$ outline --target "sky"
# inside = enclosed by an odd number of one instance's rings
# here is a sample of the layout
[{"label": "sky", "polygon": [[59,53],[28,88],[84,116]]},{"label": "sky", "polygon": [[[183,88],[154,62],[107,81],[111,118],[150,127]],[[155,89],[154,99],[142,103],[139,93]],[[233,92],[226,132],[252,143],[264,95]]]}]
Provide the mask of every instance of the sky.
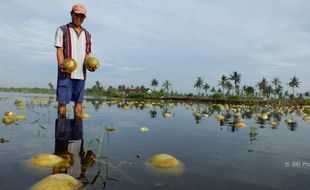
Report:
[{"label": "sky", "polygon": [[92,56],[97,57],[101,62],[101,67],[94,73],[88,73],[86,87],[91,87],[97,80],[105,87],[123,85],[143,85],[149,87],[152,79],[156,78],[160,85],[166,80],[171,81],[173,90],[180,92],[195,92],[194,84],[198,77],[202,77],[209,85],[218,87],[218,82],[223,74],[229,76],[234,70],[241,74],[241,85],[254,85],[264,77],[270,82],[275,76],[279,77],[286,91],[290,77],[296,76],[301,81],[300,88],[296,91],[304,92],[310,90],[310,0],[304,0],[196,0],[89,0],[85,1],[57,0],[50,1],[44,0],[1,0],[0,7],[0,80],[0,87],[48,87],[49,81],[56,85],[57,69],[56,50],[54,46],[55,31],[58,27],[71,21],[70,13],[72,6],[77,3],[83,4],[88,9],[88,14],[83,24],[90,32],[92,36],[93,48]]}]

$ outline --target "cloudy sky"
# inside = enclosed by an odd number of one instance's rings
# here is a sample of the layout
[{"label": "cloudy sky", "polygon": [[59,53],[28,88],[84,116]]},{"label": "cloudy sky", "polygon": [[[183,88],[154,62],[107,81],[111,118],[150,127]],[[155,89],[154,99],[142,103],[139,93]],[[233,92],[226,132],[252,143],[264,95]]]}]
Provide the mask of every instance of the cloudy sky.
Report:
[{"label": "cloudy sky", "polygon": [[57,27],[70,21],[70,11],[73,4],[82,2],[88,10],[88,16],[84,23],[85,27],[91,32],[93,44],[93,56],[98,57],[102,63],[101,68],[95,73],[89,73],[87,87],[92,86],[97,79],[106,87],[111,85],[116,87],[120,84],[149,86],[151,79],[155,78],[161,83],[165,80],[169,80],[173,85],[173,89],[182,92],[195,92],[193,85],[198,75],[211,85],[216,85],[223,74],[228,75],[235,71],[241,72],[241,85],[254,85],[264,77],[270,81],[277,75],[285,87],[291,77],[296,76],[302,81],[299,91],[310,91],[310,0],[304,0],[197,0],[89,0],[85,1],[55,0],[51,1],[43,0],[1,0],[0,9],[0,67],[0,87],[7,87],[46,87],[49,82],[56,84],[57,66],[54,44],[54,37]]}]

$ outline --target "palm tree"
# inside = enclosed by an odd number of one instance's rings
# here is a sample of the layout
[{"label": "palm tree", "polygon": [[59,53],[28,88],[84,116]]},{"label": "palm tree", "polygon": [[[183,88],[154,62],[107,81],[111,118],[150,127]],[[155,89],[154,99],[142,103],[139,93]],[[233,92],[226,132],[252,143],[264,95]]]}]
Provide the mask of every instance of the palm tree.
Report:
[{"label": "palm tree", "polygon": [[244,91],[247,97],[252,96],[253,95],[255,90],[254,91],[254,87],[250,86],[245,86]]},{"label": "palm tree", "polygon": [[168,81],[170,80],[165,80],[162,86],[166,93],[167,92],[171,89],[172,84]]},{"label": "palm tree", "polygon": [[203,86],[203,89],[206,93],[206,97],[207,95],[208,90],[210,87],[208,83],[207,84],[206,82]]},{"label": "palm tree", "polygon": [[50,82],[48,84],[50,90],[55,90],[55,89],[54,85]]},{"label": "palm tree", "polygon": [[241,93],[240,92],[241,97],[245,97],[246,94],[246,90],[247,86],[245,84],[242,88]]},{"label": "palm tree", "polygon": [[308,91],[307,90],[304,94],[305,97],[308,98],[310,97],[310,92]]},{"label": "palm tree", "polygon": [[199,96],[202,87],[203,85],[203,79],[201,77],[197,77],[197,79],[194,85],[195,88],[197,88],[197,93]]},{"label": "palm tree", "polygon": [[289,92],[286,90],[284,94],[285,99],[286,98],[289,97]]},{"label": "palm tree", "polygon": [[218,85],[222,87],[222,91],[224,95],[224,93],[225,85],[228,79],[224,74],[223,76],[222,74],[221,79],[218,84]]},{"label": "palm tree", "polygon": [[98,81],[96,81],[94,86],[92,88],[96,93],[97,95],[103,91],[103,88],[100,82]]},{"label": "palm tree", "polygon": [[278,87],[281,83],[280,79],[278,78],[280,77],[274,77],[272,81],[271,82],[273,85],[274,83],[274,90],[273,88],[274,95],[275,97],[276,93]]},{"label": "palm tree", "polygon": [[258,82],[256,86],[258,86],[259,91],[262,97],[264,95],[266,90],[268,81],[264,78],[262,80]]},{"label": "palm tree", "polygon": [[276,89],[275,88],[274,93],[278,95],[278,98],[280,98],[280,95],[284,93],[281,92],[283,91],[283,87],[280,85],[278,85]]},{"label": "palm tree", "polygon": [[236,93],[240,92],[239,91],[238,87],[240,86],[236,86],[240,83],[241,78],[241,74],[236,71],[235,71],[230,75],[229,79],[235,82],[234,83],[234,84],[236,95],[240,95]]},{"label": "palm tree", "polygon": [[293,97],[296,97],[294,96],[295,88],[296,86],[298,88],[300,83],[299,79],[295,76],[292,78],[290,78],[290,82],[288,83],[289,87],[291,87],[293,90]]},{"label": "palm tree", "polygon": [[212,93],[214,94],[216,91],[215,87],[212,87],[211,92]]},{"label": "palm tree", "polygon": [[265,88],[265,93],[268,99],[269,97],[270,99],[270,95],[271,95],[273,90],[271,85],[268,85],[266,89]]},{"label": "palm tree", "polygon": [[225,87],[227,90],[226,95],[230,95],[230,92],[233,87],[231,83],[228,81],[225,83]]},{"label": "palm tree", "polygon": [[151,87],[152,85],[154,92],[155,90],[155,89],[158,85],[158,81],[154,78],[151,82]]}]

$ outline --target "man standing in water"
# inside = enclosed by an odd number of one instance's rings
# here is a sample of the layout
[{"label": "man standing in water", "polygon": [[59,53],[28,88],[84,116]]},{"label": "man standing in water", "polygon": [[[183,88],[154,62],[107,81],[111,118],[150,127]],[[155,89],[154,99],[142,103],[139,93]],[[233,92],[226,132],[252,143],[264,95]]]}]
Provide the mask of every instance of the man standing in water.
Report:
[{"label": "man standing in water", "polygon": [[[56,32],[55,43],[58,65],[57,93],[56,91],[58,106],[58,118],[66,118],[66,104],[70,103],[70,101],[74,101],[74,117],[79,119],[82,112],[82,105],[84,94],[85,83],[86,77],[86,69],[85,60],[87,60],[91,51],[92,44],[91,41],[91,35],[86,29],[81,26],[87,14],[86,8],[83,5],[77,4],[72,7],[71,14],[71,20],[73,21],[65,25],[59,27]],[[77,68],[71,73],[70,73],[63,68],[63,63],[66,58],[71,58],[75,60],[77,64]],[[92,72],[96,70],[88,68],[87,69]]]}]

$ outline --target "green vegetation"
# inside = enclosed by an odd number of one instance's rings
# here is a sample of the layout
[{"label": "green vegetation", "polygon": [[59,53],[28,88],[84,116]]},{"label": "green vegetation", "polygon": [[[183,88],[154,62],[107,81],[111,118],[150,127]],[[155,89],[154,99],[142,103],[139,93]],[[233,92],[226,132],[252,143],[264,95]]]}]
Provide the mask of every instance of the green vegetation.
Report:
[{"label": "green vegetation", "polygon": [[[246,86],[248,85],[241,86],[241,81],[242,75],[236,71],[234,71],[227,77],[226,75],[222,75],[216,86],[211,86],[204,81],[202,77],[198,77],[193,86],[196,90],[197,93],[179,93],[172,90],[172,83],[168,80],[166,80],[160,85],[159,81],[155,78],[150,81],[150,88],[143,86],[133,86],[127,87],[124,85],[120,85],[116,88],[111,86],[104,88],[102,84],[97,80],[92,87],[85,90],[85,94],[88,96],[105,97],[121,98],[140,99],[162,99],[187,100],[185,101],[194,100],[208,100],[249,101],[278,101],[297,100],[309,104],[310,100],[305,99],[310,97],[310,91],[295,94],[295,89],[300,87],[300,81],[295,75],[286,86],[292,89],[292,94],[288,90],[284,91],[279,77],[274,77],[270,82],[265,78],[263,78],[257,82],[255,86]],[[52,83],[48,83],[48,88],[0,88],[0,92],[12,92],[31,93],[54,94],[56,93],[55,87]],[[158,86],[161,89],[157,89]]]}]

